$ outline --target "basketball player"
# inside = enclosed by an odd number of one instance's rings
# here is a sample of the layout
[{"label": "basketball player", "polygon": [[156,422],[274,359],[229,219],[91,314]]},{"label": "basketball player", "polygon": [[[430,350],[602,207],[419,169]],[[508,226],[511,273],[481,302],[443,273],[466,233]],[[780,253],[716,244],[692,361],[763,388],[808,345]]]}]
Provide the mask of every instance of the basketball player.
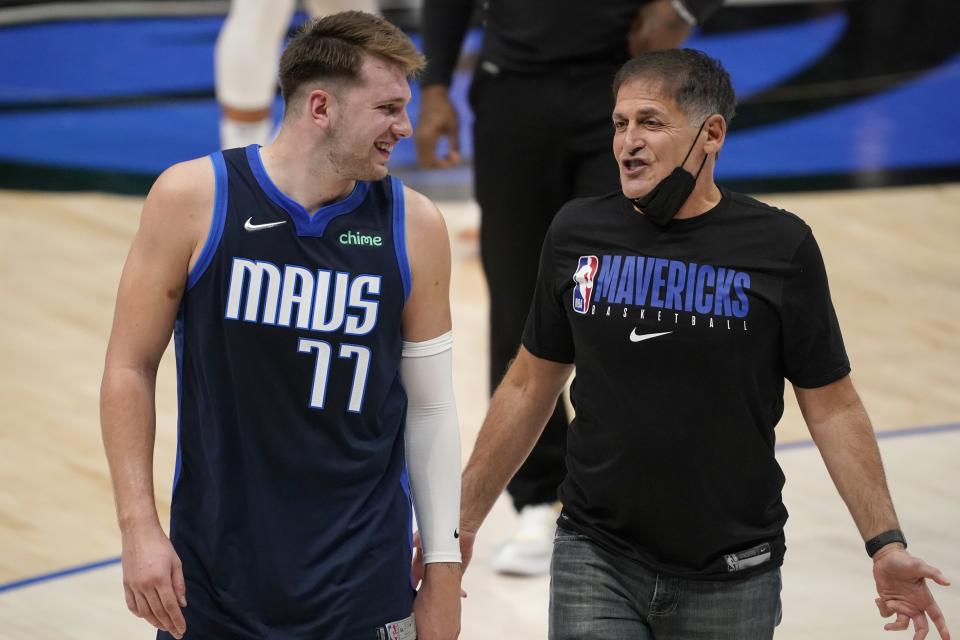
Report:
[{"label": "basketball player", "polygon": [[796,216],[717,186],[713,171],[736,103],[729,76],[719,63],[700,52],[684,49],[642,54],[624,65],[614,79],[613,149],[622,188],[605,195],[571,201],[557,213],[544,240],[537,284],[519,353],[497,390],[463,478],[462,538],[465,563],[476,531],[511,475],[532,447],[575,365],[572,399],[577,415],[570,428],[566,475],[551,568],[550,637],[554,640],[598,638],[753,640],[770,639],[781,616],[780,597],[786,511],[780,494],[785,480],[775,458],[775,426],[783,414],[784,378],[792,383],[806,423],[872,557],[880,614],[898,616],[887,629],[905,629],[912,620],[918,640],[927,634],[929,617],[945,640],[950,632],[926,581],[949,584],[938,569],[909,554],[888,490],[871,423],[849,376],[850,366],[830,296],[824,264],[810,227]]},{"label": "basketball player", "polygon": [[[274,127],[271,113],[277,86],[277,60],[297,4],[296,0],[232,0],[227,17],[217,39],[215,50],[215,89],[221,112],[220,127],[221,149],[268,143]],[[377,8],[376,0],[305,0],[305,6],[313,17],[328,15],[344,10],[352,9],[375,13]]]},{"label": "basketball player", "polygon": [[[424,62],[404,33],[378,16],[348,11],[307,24],[283,53],[279,72],[287,112],[277,139],[267,147],[250,146],[175,165],[163,173],[150,192],[121,280],[102,388],[102,430],[113,479],[123,543],[124,587],[128,608],[160,629],[159,638],[389,638],[452,639],[459,631],[459,437],[451,382],[450,255],[443,219],[433,203],[386,174],[393,145],[411,134],[408,79]],[[179,389],[179,438],[169,541],[158,523],[151,478],[155,427],[154,390],[157,366],[172,331],[176,345]],[[418,594],[411,583],[411,496],[429,565]]]}]

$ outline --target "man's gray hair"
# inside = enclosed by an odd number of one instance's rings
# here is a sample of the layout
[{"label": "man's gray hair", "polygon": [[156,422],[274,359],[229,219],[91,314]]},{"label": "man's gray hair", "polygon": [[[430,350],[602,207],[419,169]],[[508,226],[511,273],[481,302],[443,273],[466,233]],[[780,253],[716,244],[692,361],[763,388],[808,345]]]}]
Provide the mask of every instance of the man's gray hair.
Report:
[{"label": "man's gray hair", "polygon": [[613,90],[615,99],[622,84],[635,79],[643,79],[660,85],[665,97],[672,98],[691,121],[700,122],[715,113],[722,115],[728,124],[734,117],[736,99],[729,74],[720,62],[697,50],[689,49],[671,49],[640,54],[623,65],[615,76]]}]

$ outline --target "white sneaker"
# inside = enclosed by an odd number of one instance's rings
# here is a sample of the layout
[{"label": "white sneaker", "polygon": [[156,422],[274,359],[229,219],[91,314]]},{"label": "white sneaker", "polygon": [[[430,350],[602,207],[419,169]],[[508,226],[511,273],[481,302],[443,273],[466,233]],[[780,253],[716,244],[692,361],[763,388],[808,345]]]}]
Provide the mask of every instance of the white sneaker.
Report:
[{"label": "white sneaker", "polygon": [[556,523],[559,512],[559,504],[526,505],[519,513],[519,526],[516,532],[500,546],[493,558],[492,565],[495,571],[502,574],[524,576],[546,575],[549,571]]}]

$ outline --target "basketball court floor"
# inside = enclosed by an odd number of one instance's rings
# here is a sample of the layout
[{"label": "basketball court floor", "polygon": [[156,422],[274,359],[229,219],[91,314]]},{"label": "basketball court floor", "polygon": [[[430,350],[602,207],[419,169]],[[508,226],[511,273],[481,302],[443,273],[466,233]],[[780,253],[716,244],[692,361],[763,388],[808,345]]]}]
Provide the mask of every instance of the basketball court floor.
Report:
[{"label": "basketball court floor", "polygon": [[[126,640],[152,637],[149,626],[125,610],[118,557],[120,549],[108,474],[98,431],[98,388],[119,272],[138,219],[141,198],[98,194],[50,194],[0,191],[0,329],[0,451],[0,638],[7,640]],[[956,248],[960,233],[960,185],[950,185],[792,195],[767,194],[765,200],[798,213],[811,224],[822,247],[857,384],[876,426],[896,506],[913,551],[942,569],[947,576],[960,582],[956,532],[960,529],[960,455],[960,272]],[[887,637],[874,607],[871,567],[851,520],[831,484],[788,390],[787,411],[778,429],[778,457],[787,477],[785,500],[791,515],[787,530],[788,553],[784,573],[784,617],[777,639],[864,639]],[[505,499],[499,502],[480,534],[473,563],[465,578],[462,638],[546,638],[547,579],[497,577],[488,566],[496,545],[511,532],[515,518]],[[461,201],[440,203],[449,223],[454,249],[453,300],[455,335],[455,380],[466,461],[485,411],[486,292],[475,246],[460,233],[477,225],[475,205]],[[156,484],[161,520],[167,522],[174,457],[176,420],[173,357],[168,350],[159,374]],[[935,589],[941,606],[956,630],[960,630],[960,587]]]},{"label": "basketball court floor", "polygon": [[[98,393],[119,273],[137,223],[144,191],[163,167],[216,149],[217,108],[213,98],[212,47],[223,20],[223,2],[44,3],[40,0],[0,0],[0,309],[0,640],[134,640],[154,637],[149,625],[126,611],[121,584],[120,549],[110,482],[99,433]],[[877,431],[894,501],[911,550],[942,570],[956,585],[933,589],[955,635],[960,634],[960,215],[960,139],[953,125],[960,93],[960,49],[955,32],[960,5],[942,0],[731,0],[688,44],[724,61],[741,100],[718,171],[720,182],[798,214],[812,226],[823,252],[855,379]],[[787,478],[785,500],[789,513],[780,640],[858,640],[913,637],[885,632],[875,607],[871,565],[850,517],[835,491],[788,388],[785,415],[777,428],[778,458]],[[452,239],[455,379],[465,462],[486,410],[487,294],[472,233],[480,216],[470,197],[470,171],[415,172],[410,142],[397,146],[394,169],[409,183],[435,198],[446,216]],[[462,638],[546,638],[548,580],[496,576],[488,565],[498,544],[514,529],[515,515],[502,498],[479,534],[473,563],[465,577]],[[157,393],[156,491],[161,521],[167,524],[176,445],[175,374],[170,350],[161,364]],[[471,70],[463,64],[450,89],[462,113],[461,150],[469,158],[471,117],[464,101]],[[481,36],[476,30],[466,39],[464,61],[475,60]],[[84,17],[98,6],[123,14]],[[52,17],[56,6],[81,20]],[[418,112],[419,91],[415,85],[411,113]]]}]

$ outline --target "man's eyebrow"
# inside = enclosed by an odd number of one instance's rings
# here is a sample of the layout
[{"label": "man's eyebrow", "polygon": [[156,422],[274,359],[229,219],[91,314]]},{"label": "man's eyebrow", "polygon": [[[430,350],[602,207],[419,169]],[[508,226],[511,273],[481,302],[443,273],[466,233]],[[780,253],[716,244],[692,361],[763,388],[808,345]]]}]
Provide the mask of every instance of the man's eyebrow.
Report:
[{"label": "man's eyebrow", "polygon": [[[661,111],[654,107],[644,107],[634,111],[631,117],[642,119],[652,115],[658,116],[662,115]],[[627,119],[629,117],[618,111],[613,112],[613,118]]]}]

